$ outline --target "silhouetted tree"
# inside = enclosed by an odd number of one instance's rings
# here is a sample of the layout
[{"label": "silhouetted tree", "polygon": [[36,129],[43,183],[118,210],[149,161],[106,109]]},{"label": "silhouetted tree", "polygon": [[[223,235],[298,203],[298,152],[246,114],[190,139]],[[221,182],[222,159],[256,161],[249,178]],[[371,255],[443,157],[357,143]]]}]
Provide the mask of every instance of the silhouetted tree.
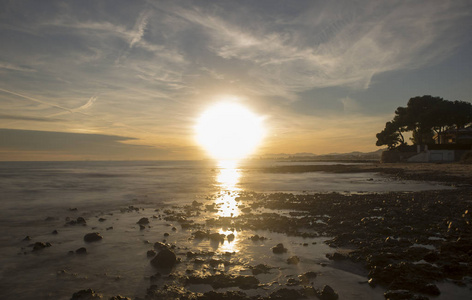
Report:
[{"label": "silhouetted tree", "polygon": [[415,144],[428,144],[433,142],[434,133],[440,136],[443,131],[450,129],[460,129],[472,123],[472,103],[461,101],[449,101],[442,98],[427,95],[410,98],[406,107],[398,107],[395,111],[395,116],[391,122],[387,122],[384,130],[377,134],[377,146],[387,145],[390,150],[400,145],[406,145],[402,134],[403,132],[412,131],[412,136],[411,141]]},{"label": "silhouetted tree", "polygon": [[387,122],[383,131],[382,131],[376,135],[377,139],[376,145],[378,146],[387,145],[390,150],[395,148],[397,144],[402,143],[404,142],[403,137],[402,135],[400,140],[400,135],[398,125],[393,122]]}]

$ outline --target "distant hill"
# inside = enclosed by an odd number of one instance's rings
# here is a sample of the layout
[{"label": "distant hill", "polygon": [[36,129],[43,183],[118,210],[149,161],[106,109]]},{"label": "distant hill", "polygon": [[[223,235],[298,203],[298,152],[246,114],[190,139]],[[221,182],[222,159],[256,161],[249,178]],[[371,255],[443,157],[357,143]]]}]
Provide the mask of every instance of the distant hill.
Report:
[{"label": "distant hill", "polygon": [[272,159],[292,161],[367,161],[376,161],[380,160],[381,153],[387,149],[381,149],[371,152],[363,152],[355,151],[348,153],[333,153],[318,155],[311,153],[300,153],[290,154],[282,153],[272,154],[268,154],[258,157],[260,159]]}]

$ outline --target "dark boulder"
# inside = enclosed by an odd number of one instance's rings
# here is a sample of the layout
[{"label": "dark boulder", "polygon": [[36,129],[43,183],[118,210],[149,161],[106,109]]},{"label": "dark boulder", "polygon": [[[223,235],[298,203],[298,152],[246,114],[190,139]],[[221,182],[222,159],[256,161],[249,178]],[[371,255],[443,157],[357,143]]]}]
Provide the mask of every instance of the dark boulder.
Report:
[{"label": "dark boulder", "polygon": [[322,290],[318,292],[318,297],[322,300],[334,300],[338,299],[339,296],[338,295],[329,285],[325,285]]},{"label": "dark boulder", "polygon": [[89,233],[84,236],[84,241],[87,242],[93,242],[102,240],[103,237],[97,232],[93,232],[95,233]]},{"label": "dark boulder", "polygon": [[166,248],[162,250],[151,260],[151,265],[157,268],[164,268],[169,269],[173,267],[176,264],[177,260],[175,253],[170,250]]},{"label": "dark boulder", "polygon": [[295,265],[299,263],[300,261],[299,257],[297,256],[293,256],[287,259],[287,261],[288,264],[295,264]]},{"label": "dark boulder", "polygon": [[428,300],[428,298],[424,296],[422,296],[416,295],[407,290],[388,290],[388,291],[384,293],[384,297],[388,300]]},{"label": "dark boulder", "polygon": [[51,245],[48,241],[47,243],[41,242],[36,242],[33,246],[33,250],[31,251],[37,251],[43,249],[47,247],[50,247]]},{"label": "dark boulder", "polygon": [[80,247],[82,248],[78,248],[75,252],[77,254],[82,255],[87,254],[87,249],[84,247]]},{"label": "dark boulder", "polygon": [[88,289],[86,290],[81,290],[73,294],[70,300],[89,300],[102,299],[102,295],[94,292],[92,289]]},{"label": "dark boulder", "polygon": [[287,250],[282,243],[277,244],[276,246],[272,247],[272,249],[273,253],[277,254],[281,254],[287,252]]},{"label": "dark boulder", "polygon": [[137,224],[144,225],[149,224],[149,219],[144,217],[140,219],[137,223]]},{"label": "dark boulder", "polygon": [[156,255],[156,251],[154,250],[148,250],[147,253],[147,257],[154,257]]}]

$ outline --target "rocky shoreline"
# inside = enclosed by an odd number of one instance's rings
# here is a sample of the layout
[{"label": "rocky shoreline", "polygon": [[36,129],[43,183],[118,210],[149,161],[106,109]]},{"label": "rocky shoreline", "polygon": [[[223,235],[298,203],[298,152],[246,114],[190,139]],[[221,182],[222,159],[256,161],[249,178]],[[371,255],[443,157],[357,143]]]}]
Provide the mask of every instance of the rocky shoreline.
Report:
[{"label": "rocky shoreline", "polygon": [[[372,165],[349,166],[293,166],[269,170],[273,172],[303,172],[314,169],[335,172],[381,172],[403,178],[427,179],[434,178],[459,186],[452,190],[358,194],[318,193],[312,194],[264,193],[228,191],[185,205],[172,205],[156,208],[132,206],[123,207],[119,213],[97,216],[95,221],[80,217],[66,219],[66,227],[81,229],[95,223],[82,238],[95,249],[108,238],[105,232],[119,230],[108,225],[107,217],[119,220],[134,218],[132,230],[155,238],[144,243],[147,249],[139,260],[147,261],[154,274],[146,278],[148,286],[144,296],[132,298],[138,300],[171,299],[251,299],[255,300],[284,299],[317,299],[328,300],[342,298],[341,294],[328,284],[319,284],[320,269],[330,264],[351,264],[364,279],[357,282],[358,286],[382,291],[386,299],[428,299],[442,294],[438,283],[449,282],[472,296],[472,189],[465,180],[455,181],[459,176],[444,172],[431,172]],[[222,245],[231,245],[235,239],[263,250],[265,257],[273,257],[272,264],[259,261],[248,253],[226,250]],[[330,246],[324,262],[315,267],[307,250],[301,255],[303,249],[314,249],[315,239]],[[71,300],[103,299],[103,295],[90,289],[82,289],[73,294]],[[299,244],[291,245],[263,236],[264,232],[298,239]],[[220,213],[226,204],[215,200],[231,196],[235,207],[230,216]],[[39,255],[55,244],[35,242],[30,250]],[[89,252],[85,247],[69,253],[74,256],[87,256]],[[132,299],[117,295],[110,298],[108,293],[107,299]],[[165,232],[157,231],[162,238],[155,237],[157,228],[167,228]],[[290,267],[295,273],[283,273]],[[299,265],[307,267],[296,273]]]},{"label": "rocky shoreline", "polygon": [[[199,229],[192,232],[193,238],[202,239],[223,240],[231,237],[212,233],[201,228],[233,227],[242,230],[271,230],[289,235],[308,237],[324,236],[333,237],[326,242],[334,251],[326,256],[331,260],[348,260],[362,265],[369,272],[365,282],[372,286],[380,285],[384,289],[386,299],[427,299],[442,293],[435,284],[440,281],[450,281],[459,286],[472,286],[472,270],[471,189],[463,188],[453,192],[447,191],[431,191],[412,193],[394,193],[359,195],[321,194],[314,195],[266,194],[249,193],[239,196],[253,209],[259,207],[276,210],[290,209],[292,217],[269,213],[257,214],[249,211],[237,217],[208,219],[205,225],[190,222],[186,212],[168,211],[163,219],[180,222],[181,227]],[[337,294],[328,285],[319,290],[312,288],[308,274],[301,274],[267,297],[246,295],[242,290],[255,289],[264,287],[254,275],[239,275],[217,272],[207,275],[195,274],[188,268],[185,274],[173,274],[172,267],[178,263],[190,260],[214,267],[231,264],[231,252],[223,259],[214,259],[214,253],[187,252],[186,257],[176,257],[173,251],[178,246],[156,243],[155,248],[166,255],[166,268],[158,268],[160,272],[156,273],[156,282],[149,287],[145,299],[285,299],[290,298],[297,299],[317,297],[321,299],[337,299]],[[195,293],[185,288],[190,284],[210,284],[216,291],[204,293]],[[253,273],[270,272],[271,266],[251,266]],[[239,287],[238,291],[217,292],[220,288]],[[298,263],[298,258],[290,258],[287,263]],[[199,211],[200,203],[194,203],[193,210]],[[352,250],[338,252],[337,248]],[[314,219],[323,221],[313,223]],[[316,278],[316,274],[311,274],[312,278]],[[168,263],[172,256],[173,263]]]}]

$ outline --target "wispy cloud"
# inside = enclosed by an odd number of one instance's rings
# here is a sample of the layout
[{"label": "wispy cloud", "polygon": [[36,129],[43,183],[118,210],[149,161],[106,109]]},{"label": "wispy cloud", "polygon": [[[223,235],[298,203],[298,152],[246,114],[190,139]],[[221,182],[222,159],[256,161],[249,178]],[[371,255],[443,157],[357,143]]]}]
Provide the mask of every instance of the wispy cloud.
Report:
[{"label": "wispy cloud", "polygon": [[257,86],[267,87],[261,90],[267,93],[271,87],[275,93],[280,93],[281,87],[288,92],[297,92],[313,88],[333,86],[349,86],[353,88],[364,89],[368,87],[373,75],[388,71],[420,67],[438,60],[452,52],[463,37],[464,32],[454,34],[452,29],[458,21],[469,16],[469,12],[461,10],[464,3],[445,1],[428,5],[396,2],[392,5],[385,3],[370,2],[350,15],[334,14],[329,7],[313,7],[306,12],[307,17],[301,16],[293,21],[279,20],[289,26],[281,32],[272,22],[261,22],[255,27],[232,23],[219,16],[200,9],[188,9],[180,8],[174,11],[181,17],[205,30],[211,38],[209,49],[224,59],[235,59],[251,63],[249,73],[253,79],[257,77]]},{"label": "wispy cloud", "polygon": [[10,70],[12,71],[31,72],[36,72],[36,70],[32,68],[24,66],[22,66],[6,62],[0,62],[0,69]]},{"label": "wispy cloud", "polygon": [[[82,111],[87,109],[91,107],[98,98],[97,96],[92,96],[85,104],[81,106],[76,108],[68,109],[66,111],[58,113],[53,114],[48,116],[49,117],[54,117],[70,113],[72,114],[73,113],[81,112],[82,114]],[[89,114],[88,116],[90,116]]]},{"label": "wispy cloud", "polygon": [[132,31],[131,38],[129,46],[130,48],[132,47],[142,39],[150,14],[149,10],[144,12],[142,12],[136,22],[134,27]]},{"label": "wispy cloud", "polygon": [[25,121],[44,122],[57,122],[62,121],[62,120],[50,118],[48,117],[35,117],[20,115],[13,115],[0,113],[0,119],[6,120],[21,121]]}]

